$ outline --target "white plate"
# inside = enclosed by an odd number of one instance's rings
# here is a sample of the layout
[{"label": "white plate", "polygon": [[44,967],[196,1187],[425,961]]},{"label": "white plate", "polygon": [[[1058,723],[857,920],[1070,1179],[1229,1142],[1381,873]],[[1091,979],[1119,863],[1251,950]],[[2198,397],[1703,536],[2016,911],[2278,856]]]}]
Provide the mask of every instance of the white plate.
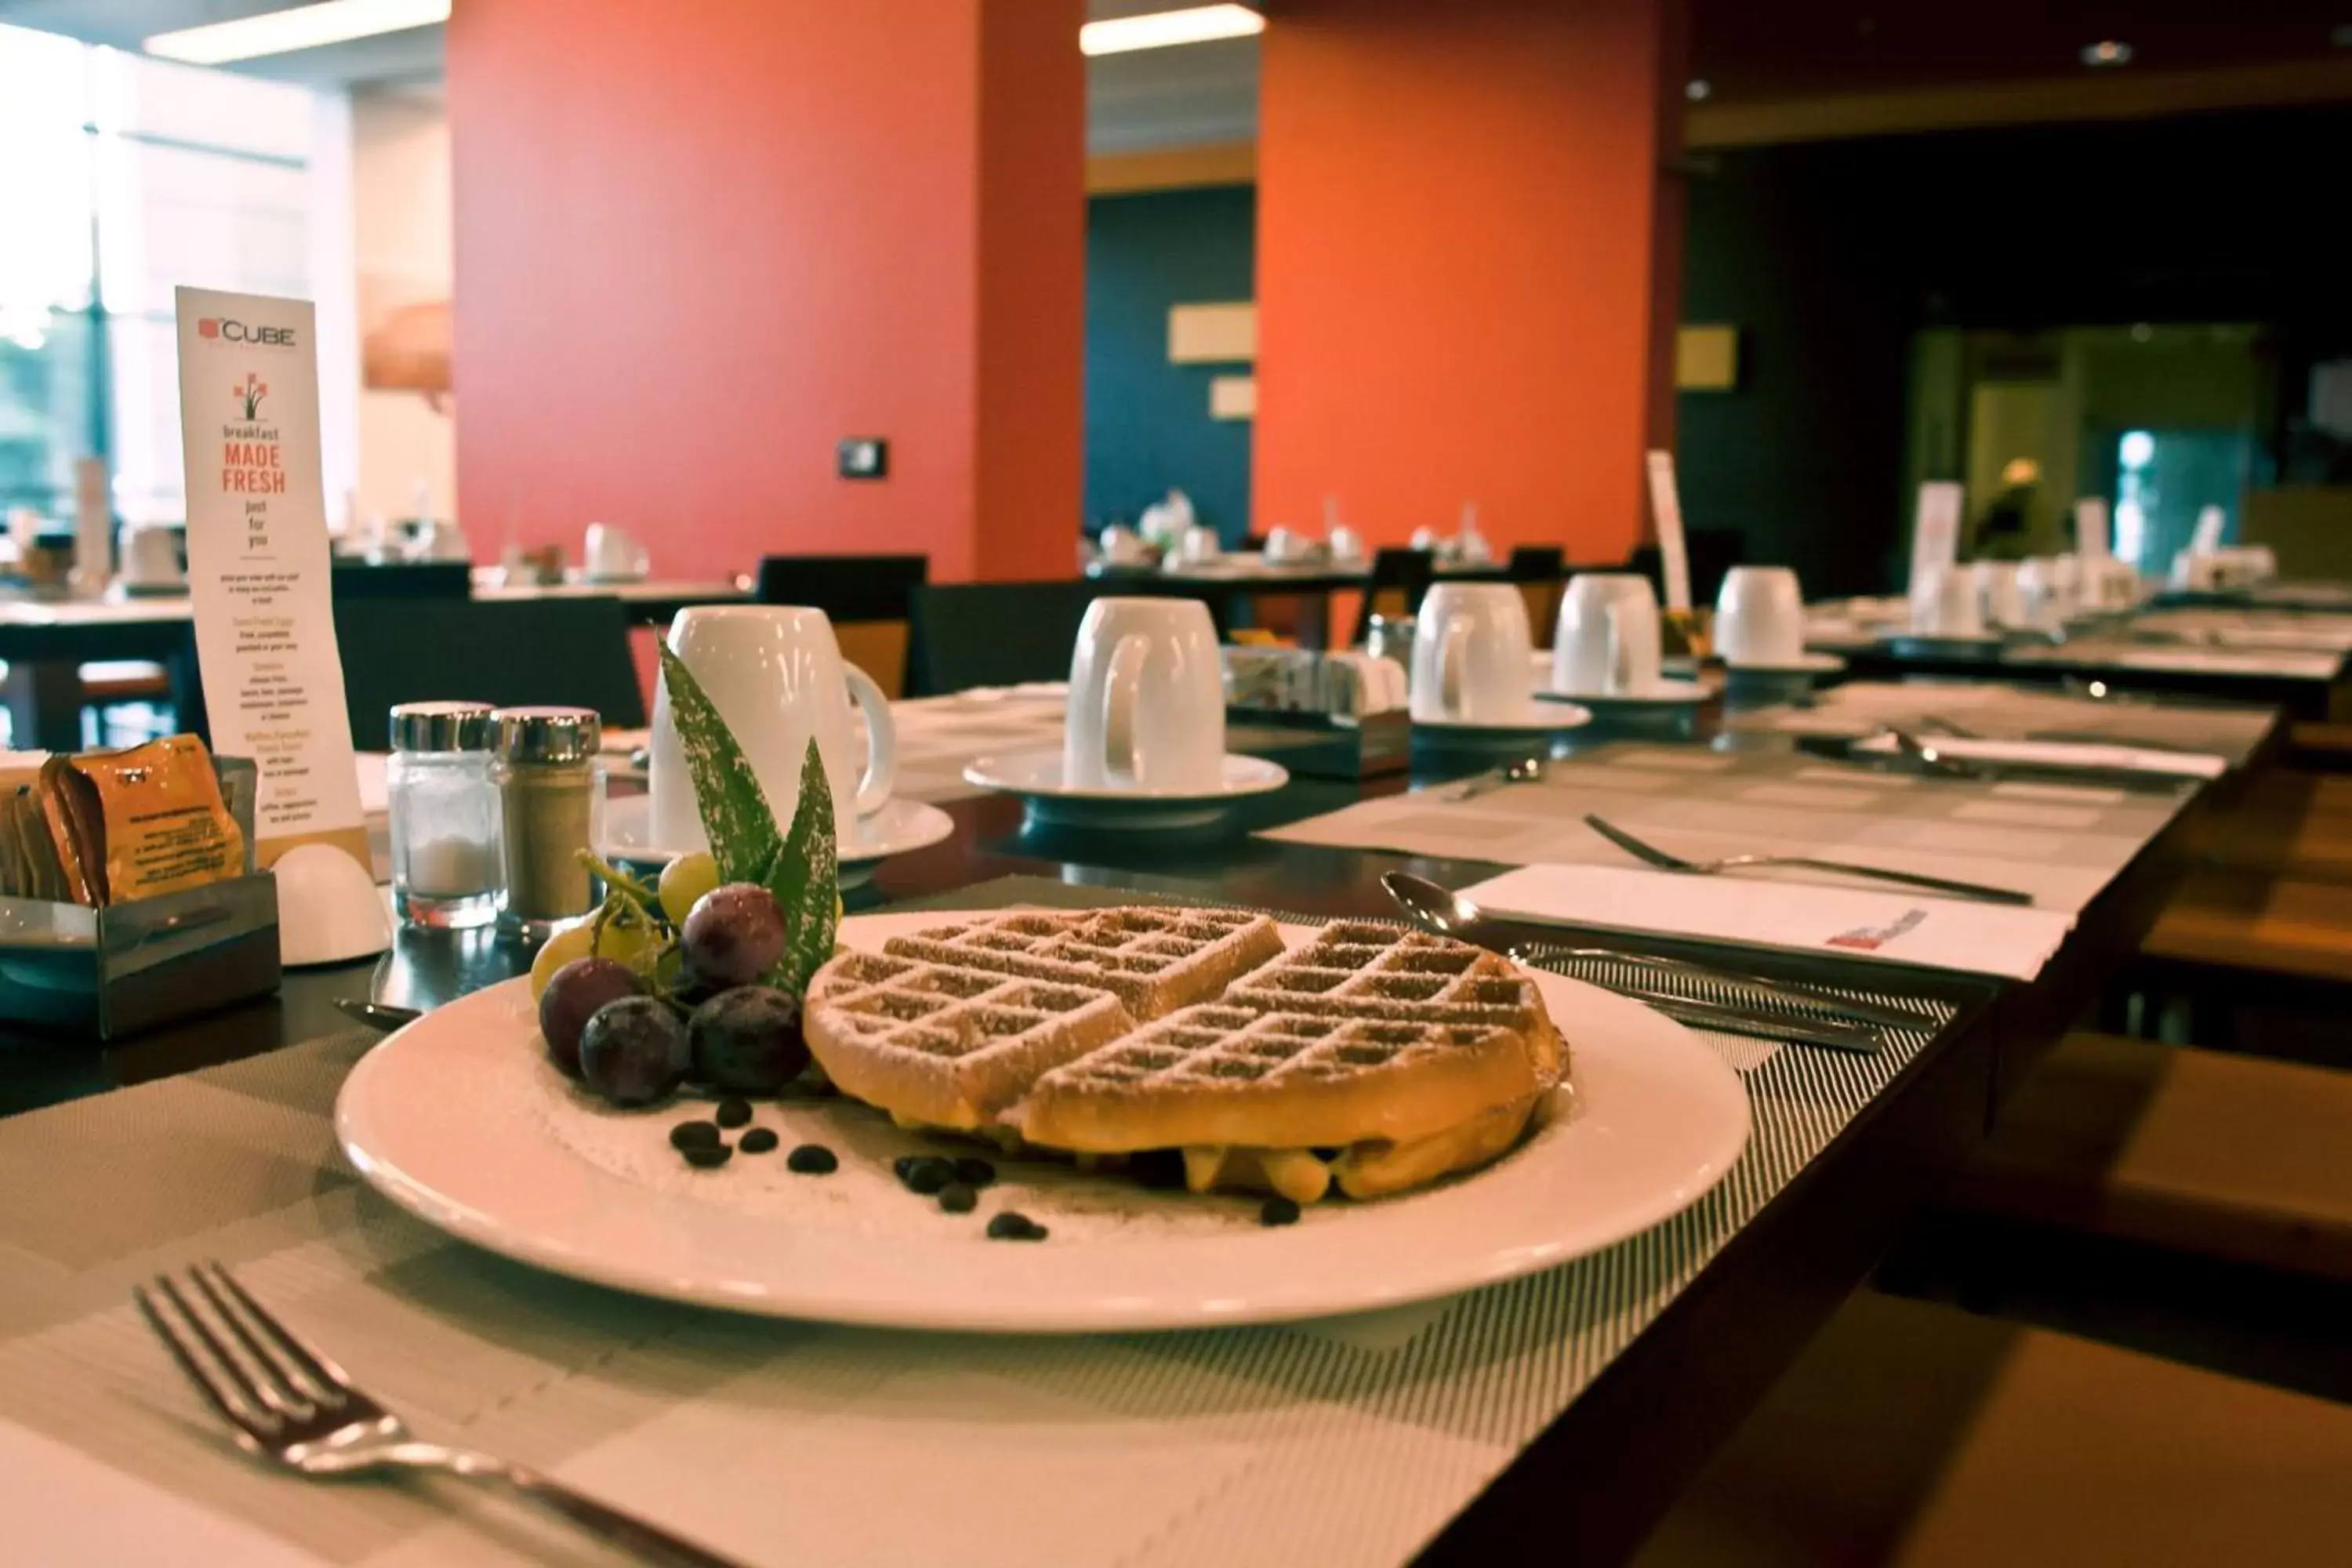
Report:
[{"label": "white plate", "polygon": [[[853,833],[841,836],[836,848],[843,867],[856,867],[927,847],[948,837],[953,832],[953,819],[936,806],[895,796],[872,816],[859,821]],[[666,860],[704,846],[665,846],[650,843],[650,795],[608,796],[604,805],[603,831],[596,851],[608,859]]]},{"label": "white plate", "polygon": [[1044,826],[1193,827],[1215,821],[1231,802],[1279,790],[1289,781],[1287,771],[1274,762],[1231,753],[1223,757],[1221,786],[1206,793],[1192,788],[1083,786],[1067,784],[1064,752],[1058,748],[975,758],[961,773],[967,784],[1022,797],[1031,820]]},{"label": "white plate", "polygon": [[1578,728],[1591,722],[1591,711],[1573,701],[1538,701],[1530,696],[1527,714],[1514,720],[1451,721],[1412,720],[1412,730],[1449,738],[1486,738],[1545,733]]},{"label": "white plate", "polygon": [[[1643,1005],[1580,983],[1538,973],[1547,1005],[1571,1045],[1573,1089],[1528,1142],[1493,1167],[1431,1189],[1370,1204],[1318,1204],[1294,1227],[1260,1227],[1255,1200],[1160,1192],[1056,1165],[1003,1161],[976,1215],[951,1216],[898,1185],[890,1161],[929,1145],[866,1108],[844,1100],[761,1104],[754,1121],[782,1134],[780,1150],[704,1172],[687,1167],[666,1141],[674,1122],[708,1111],[692,1102],[635,1114],[601,1108],[544,1062],[524,980],[477,993],[385,1037],[351,1073],[337,1101],[337,1137],[364,1178],[403,1207],[460,1238],[551,1271],[658,1297],[761,1314],[938,1330],[1097,1331],[1280,1321],[1374,1309],[1449,1294],[1549,1268],[1635,1235],[1688,1206],[1718,1181],[1745,1147],[1749,1114],[1743,1086],[1717,1056],[1682,1027]],[[953,914],[853,917],[842,938],[863,949]],[[1014,1207],[1052,1230],[1043,1244],[985,1240],[987,1216]],[[803,1140],[826,1142],[842,1163],[829,1177],[792,1174],[783,1152]],[[1311,928],[1285,927],[1293,945],[1312,938]]]},{"label": "white plate", "polygon": [[1539,701],[1589,706],[1600,710],[1649,708],[1693,705],[1702,702],[1708,694],[1708,688],[1694,680],[1663,679],[1643,690],[1623,692],[1560,691],[1550,688],[1548,677],[1534,693]]}]

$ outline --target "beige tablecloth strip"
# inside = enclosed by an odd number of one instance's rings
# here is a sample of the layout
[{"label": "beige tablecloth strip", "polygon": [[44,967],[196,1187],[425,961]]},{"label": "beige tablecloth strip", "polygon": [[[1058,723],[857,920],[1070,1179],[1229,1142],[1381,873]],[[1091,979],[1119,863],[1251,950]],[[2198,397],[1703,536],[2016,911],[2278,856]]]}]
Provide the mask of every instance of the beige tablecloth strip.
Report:
[{"label": "beige tablecloth strip", "polygon": [[[278,1474],[238,1453],[165,1359],[127,1300],[131,1284],[167,1265],[215,1257],[423,1430],[532,1464],[761,1564],[1098,1564],[1290,1568],[1402,1562],[1461,1510],[1925,1044],[1949,1010],[1921,1002],[1922,1030],[1874,1059],[1713,1037],[1748,1081],[1756,1114],[1750,1148],[1722,1186],[1681,1217],[1606,1253],[1531,1279],[1418,1308],[1293,1327],[1054,1340],[900,1333],[746,1318],[639,1299],[546,1275],[448,1240],[373,1194],[339,1153],[330,1119],[339,1083],[373,1037],[352,1034],[0,1122],[0,1452],[11,1466],[5,1560],[52,1563],[130,1556],[436,1566],[611,1561],[593,1548],[457,1483],[321,1485]],[[1099,902],[1104,895],[1010,879],[968,902]]]}]

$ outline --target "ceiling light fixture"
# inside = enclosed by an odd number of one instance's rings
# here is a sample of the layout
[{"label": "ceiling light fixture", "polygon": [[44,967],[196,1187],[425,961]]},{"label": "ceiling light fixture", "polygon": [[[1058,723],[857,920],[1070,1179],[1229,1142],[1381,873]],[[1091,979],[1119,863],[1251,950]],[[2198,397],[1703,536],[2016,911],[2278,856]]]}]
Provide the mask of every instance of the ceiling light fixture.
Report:
[{"label": "ceiling light fixture", "polygon": [[446,22],[452,0],[326,0],[314,4],[155,35],[143,40],[147,54],[198,64],[212,65],[295,51]]},{"label": "ceiling light fixture", "polygon": [[2129,62],[2133,56],[2133,49],[2129,44],[2116,40],[2104,40],[2084,47],[2080,52],[2080,58],[2084,65],[2095,68],[2122,66]]},{"label": "ceiling light fixture", "polygon": [[1254,36],[1264,31],[1265,20],[1258,11],[1239,4],[1220,4],[1100,20],[1082,25],[1079,44],[1083,54],[1095,56]]},{"label": "ceiling light fixture", "polygon": [[1694,79],[1687,82],[1685,89],[1686,98],[1692,101],[1703,101],[1711,96],[1713,89],[1710,82],[1705,79]]}]

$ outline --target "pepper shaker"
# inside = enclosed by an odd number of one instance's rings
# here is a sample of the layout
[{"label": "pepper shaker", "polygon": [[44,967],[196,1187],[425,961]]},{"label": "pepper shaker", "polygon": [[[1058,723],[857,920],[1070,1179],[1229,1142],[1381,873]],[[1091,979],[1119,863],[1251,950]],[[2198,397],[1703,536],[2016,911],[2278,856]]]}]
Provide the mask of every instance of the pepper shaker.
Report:
[{"label": "pepper shaker", "polygon": [[557,922],[590,912],[595,906],[594,879],[579,853],[593,847],[598,804],[593,761],[601,745],[601,720],[593,710],[559,707],[518,707],[496,710],[496,758],[491,771],[501,795],[506,896],[499,929],[532,940],[542,940]]}]

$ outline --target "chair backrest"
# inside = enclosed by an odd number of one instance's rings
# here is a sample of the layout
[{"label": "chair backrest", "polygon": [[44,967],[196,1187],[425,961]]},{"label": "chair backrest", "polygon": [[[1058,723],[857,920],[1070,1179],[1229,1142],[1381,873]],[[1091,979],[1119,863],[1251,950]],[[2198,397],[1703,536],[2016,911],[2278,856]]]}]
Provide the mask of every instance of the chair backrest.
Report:
[{"label": "chair backrest", "polygon": [[1431,551],[1383,546],[1376,552],[1350,647],[1365,643],[1371,616],[1394,616],[1416,614],[1434,578],[1434,558]]},{"label": "chair backrest", "polygon": [[933,696],[971,688],[1062,679],[1067,675],[1078,626],[1094,599],[1108,590],[1088,580],[919,586],[911,593],[908,696]]},{"label": "chair backrest", "polygon": [[472,567],[467,562],[402,563],[376,564],[340,562],[333,563],[330,576],[333,598],[462,599],[470,596]]},{"label": "chair backrest", "polygon": [[389,708],[401,702],[467,699],[498,705],[555,704],[593,708],[610,729],[642,728],[648,719],[629,639],[630,616],[622,601],[601,596],[509,601],[438,601],[345,600],[335,605],[335,624],[344,670],[346,703],[357,747],[373,751],[385,748]]},{"label": "chair backrest", "polygon": [[761,604],[805,605],[822,609],[835,625],[874,621],[905,621],[908,615],[908,592],[928,581],[928,557],[920,555],[766,556],[760,563],[756,596]]}]

